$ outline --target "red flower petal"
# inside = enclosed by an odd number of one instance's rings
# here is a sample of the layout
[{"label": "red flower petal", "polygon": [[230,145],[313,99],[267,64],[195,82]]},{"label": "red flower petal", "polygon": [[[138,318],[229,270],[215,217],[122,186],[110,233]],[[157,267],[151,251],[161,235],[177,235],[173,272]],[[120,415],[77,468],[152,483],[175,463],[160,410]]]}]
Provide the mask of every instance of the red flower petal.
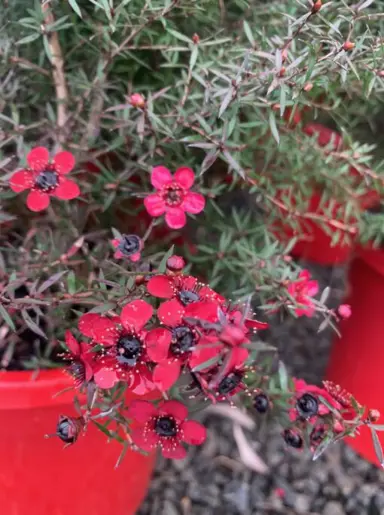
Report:
[{"label": "red flower petal", "polygon": [[66,345],[70,351],[74,356],[76,356],[80,355],[80,353],[81,349],[79,344],[75,338],[69,330],[68,329],[65,333],[65,341]]},{"label": "red flower petal", "polygon": [[168,442],[164,442],[163,445],[162,450],[162,454],[165,458],[174,459],[183,459],[185,458],[187,454],[186,450],[181,444],[176,441],[174,443]]},{"label": "red flower petal", "polygon": [[160,321],[166,325],[173,327],[181,322],[185,313],[185,309],[177,299],[171,299],[173,300],[166,301],[158,308],[157,315]]},{"label": "red flower petal", "polygon": [[183,421],[187,418],[188,414],[188,410],[186,406],[180,402],[173,400],[169,400],[171,401],[166,401],[158,407],[159,414],[165,415],[169,415],[173,417],[178,421]]},{"label": "red flower petal", "polygon": [[151,361],[158,362],[165,360],[168,356],[169,347],[171,342],[172,336],[170,331],[164,328],[159,327],[152,330],[148,332],[145,340],[147,351],[148,356]]},{"label": "red flower petal", "polygon": [[185,316],[202,319],[211,322],[217,322],[218,318],[218,311],[219,307],[217,303],[210,301],[201,301],[189,304],[185,309]]},{"label": "red flower petal", "polygon": [[75,164],[75,158],[69,151],[63,151],[56,154],[53,160],[53,163],[56,171],[60,174],[67,174],[74,168]]},{"label": "red flower petal", "polygon": [[151,372],[144,365],[141,369],[139,374],[135,375],[133,384],[131,386],[132,392],[137,395],[145,395],[152,391],[156,389],[156,385],[153,381],[153,376]]},{"label": "red flower petal", "polygon": [[136,253],[130,256],[129,258],[132,262],[136,262],[140,260],[141,256],[141,253],[139,252],[137,253]]},{"label": "red flower petal", "polygon": [[204,210],[205,204],[205,199],[203,195],[199,193],[192,192],[188,192],[183,201],[180,207],[187,212],[193,214],[197,214]]},{"label": "red flower petal", "polygon": [[152,295],[156,297],[163,298],[172,298],[175,293],[172,281],[171,279],[164,275],[153,276],[148,282],[147,285],[147,291]]},{"label": "red flower petal", "polygon": [[140,423],[145,424],[148,420],[156,415],[157,411],[156,407],[151,403],[147,401],[139,400],[133,400],[129,408],[128,413],[128,417],[133,419]]},{"label": "red flower petal", "polygon": [[170,170],[163,166],[157,166],[153,168],[152,167],[151,178],[151,183],[156,189],[160,189],[166,184],[172,181],[172,175],[170,171]]},{"label": "red flower petal", "polygon": [[119,245],[121,240],[119,239],[113,239],[111,242],[112,246],[115,248],[117,248]]},{"label": "red flower petal", "polygon": [[186,223],[186,217],[185,213],[182,208],[178,207],[173,207],[175,208],[168,208],[167,213],[166,211],[165,219],[168,226],[173,229],[179,229],[183,227]]},{"label": "red flower petal", "polygon": [[34,171],[39,172],[45,169],[49,162],[49,153],[46,147],[36,147],[29,152],[27,156],[27,161],[30,168]]},{"label": "red flower petal", "polygon": [[74,181],[65,179],[66,178],[61,178],[60,183],[56,189],[55,188],[54,195],[58,198],[64,200],[70,200],[75,198],[80,195],[80,190],[78,185]]},{"label": "red flower petal", "polygon": [[182,440],[189,444],[194,445],[201,445],[205,441],[207,432],[205,427],[197,421],[189,420],[191,421],[186,421],[182,424],[181,428],[182,432]]},{"label": "red flower petal", "polygon": [[189,359],[189,366],[191,367],[192,371],[196,368],[202,365],[206,364],[205,368],[199,370],[201,371],[204,370],[204,371],[208,370],[217,364],[216,359],[213,363],[210,361],[219,356],[222,349],[222,345],[218,344],[216,346],[214,342],[209,342],[209,346],[205,345],[199,344],[193,352]]},{"label": "red flower petal", "polygon": [[31,188],[34,184],[34,175],[32,171],[26,170],[19,170],[13,174],[10,180],[10,186],[13,191],[17,193],[24,191],[26,189]]},{"label": "red flower petal", "polygon": [[48,207],[50,203],[50,197],[47,193],[35,190],[33,190],[28,194],[27,199],[27,205],[30,210],[36,212],[42,211]]},{"label": "red flower petal", "polygon": [[115,344],[120,335],[120,331],[116,324],[116,320],[112,320],[106,317],[99,316],[93,323],[93,337],[96,342],[102,345],[107,346],[111,346]]},{"label": "red flower petal", "polygon": [[157,446],[159,440],[156,434],[152,431],[147,431],[143,434],[143,429],[141,426],[140,428],[136,428],[132,430],[130,435],[134,443],[141,449],[145,451],[149,452]]},{"label": "red flower petal", "polygon": [[238,347],[232,350],[231,354],[231,358],[229,362],[228,368],[238,368],[242,367],[249,356],[249,352],[246,348]]},{"label": "red flower petal", "polygon": [[172,387],[179,377],[181,372],[181,366],[179,360],[174,360],[170,362],[163,362],[157,365],[154,370],[153,375],[153,380],[160,391],[165,391]]},{"label": "red flower petal", "polygon": [[92,379],[94,374],[93,370],[92,365],[87,359],[87,361],[83,359],[83,362],[85,370],[85,380],[88,382]]},{"label": "red flower petal", "polygon": [[[196,277],[190,276],[180,276],[175,278],[177,288],[180,290],[193,290],[198,282]],[[200,290],[199,293],[200,295]]]},{"label": "red flower petal", "polygon": [[175,171],[174,180],[179,183],[182,187],[186,189],[190,189],[193,184],[195,179],[195,175],[192,169],[187,167],[181,167]]},{"label": "red flower petal", "polygon": [[90,338],[94,338],[94,325],[95,321],[99,319],[100,315],[92,313],[86,313],[80,317],[78,324],[78,327],[81,333],[86,336]]},{"label": "red flower petal", "polygon": [[94,381],[100,388],[105,389],[109,389],[113,387],[118,381],[118,377],[117,376],[116,371],[103,367],[102,367],[94,373]]},{"label": "red flower petal", "polygon": [[140,299],[127,303],[123,308],[121,314],[121,320],[124,327],[128,330],[140,331],[153,315],[153,310],[152,306],[145,301]]},{"label": "red flower petal", "polygon": [[144,198],[144,204],[148,212],[152,217],[156,217],[160,216],[164,213],[166,209],[166,205],[163,199],[157,194],[151,194]]},{"label": "red flower petal", "polygon": [[249,329],[267,329],[269,326],[269,324],[265,322],[263,322],[253,319],[246,319],[244,323],[248,330]]},{"label": "red flower petal", "polygon": [[119,250],[117,250],[114,254],[114,258],[117,259],[121,259],[123,257],[123,253]]}]

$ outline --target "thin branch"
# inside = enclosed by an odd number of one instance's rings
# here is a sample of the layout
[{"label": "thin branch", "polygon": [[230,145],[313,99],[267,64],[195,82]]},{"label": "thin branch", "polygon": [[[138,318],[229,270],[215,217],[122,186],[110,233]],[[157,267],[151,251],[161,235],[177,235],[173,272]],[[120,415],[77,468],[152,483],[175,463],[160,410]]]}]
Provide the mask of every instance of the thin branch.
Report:
[{"label": "thin branch", "polygon": [[[58,139],[61,144],[64,139],[64,134],[63,129],[66,125],[67,119],[68,90],[64,71],[64,60],[57,32],[52,32],[46,31],[46,35],[51,57],[51,61],[53,69],[52,74],[56,92],[57,108],[57,117]],[[44,17],[44,25],[52,25],[55,21],[53,13],[48,4],[43,2],[41,7]]]},{"label": "thin branch", "polygon": [[[27,59],[15,56],[8,56],[8,60],[12,63],[25,66],[38,72],[46,76],[50,77],[50,72],[28,60]],[[0,49],[0,56],[5,57],[6,54]]]}]

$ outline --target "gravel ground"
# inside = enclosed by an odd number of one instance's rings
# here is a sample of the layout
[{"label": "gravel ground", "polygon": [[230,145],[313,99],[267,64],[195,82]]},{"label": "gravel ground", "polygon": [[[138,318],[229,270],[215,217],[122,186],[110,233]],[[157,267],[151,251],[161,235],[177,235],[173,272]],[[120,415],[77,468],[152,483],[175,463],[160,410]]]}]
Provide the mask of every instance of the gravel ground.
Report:
[{"label": "gravel ground", "polygon": [[[200,448],[190,448],[188,456],[184,461],[170,461],[159,458],[149,493],[137,515],[300,515],[384,515],[384,473],[360,458],[352,450],[342,443],[337,445],[315,462],[307,454],[288,451],[280,438],[280,429],[271,425],[254,435],[255,448],[271,469],[265,476],[251,471],[240,462],[237,448],[234,441],[231,421],[211,414],[204,421],[209,429],[208,441]],[[321,380],[327,361],[332,332],[327,331],[317,334],[319,320],[303,319],[297,320],[275,320],[264,339],[278,346],[281,356],[291,371],[307,380],[315,383]],[[345,270],[339,268],[329,269],[311,266],[312,272],[323,287],[328,285],[332,288],[329,303],[337,306],[343,297],[345,289]]]}]

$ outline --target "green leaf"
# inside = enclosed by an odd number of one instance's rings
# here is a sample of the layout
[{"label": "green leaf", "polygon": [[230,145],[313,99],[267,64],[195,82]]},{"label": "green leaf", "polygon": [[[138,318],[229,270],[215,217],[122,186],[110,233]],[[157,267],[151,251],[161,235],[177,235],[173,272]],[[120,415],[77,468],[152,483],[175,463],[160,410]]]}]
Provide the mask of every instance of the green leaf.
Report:
[{"label": "green leaf", "polygon": [[77,15],[81,18],[82,18],[82,14],[80,9],[78,5],[76,0],[68,0],[68,2],[71,7]]},{"label": "green leaf", "polygon": [[24,37],[15,44],[20,45],[21,45],[33,42],[34,41],[40,37],[40,33],[35,33]]},{"label": "green leaf", "polygon": [[199,46],[195,45],[191,53],[190,59],[190,63],[189,65],[191,71],[194,67],[196,63],[198,55],[198,47]]},{"label": "green leaf", "polygon": [[250,27],[247,21],[244,21],[243,24],[244,31],[247,38],[252,46],[253,47],[255,47],[255,41]]},{"label": "green leaf", "polygon": [[280,139],[278,130],[277,128],[275,115],[273,111],[270,111],[269,119],[269,123],[272,134],[274,138],[278,144],[280,143]]},{"label": "green leaf", "polygon": [[0,315],[8,326],[14,331],[16,331],[16,329],[13,321],[8,313],[2,304],[0,304]]},{"label": "green leaf", "polygon": [[52,286],[55,283],[60,280],[60,279],[63,275],[67,273],[67,271],[61,271],[55,274],[54,274],[45,281],[42,284],[37,290],[38,293],[41,293]]},{"label": "green leaf", "polygon": [[163,274],[166,270],[166,264],[168,259],[173,255],[174,251],[174,245],[172,245],[170,249],[165,253],[159,265],[158,270],[160,274]]},{"label": "green leaf", "polygon": [[287,391],[288,389],[288,375],[287,370],[283,362],[281,361],[279,361],[279,368],[278,372],[280,385],[282,390]]},{"label": "green leaf", "polygon": [[32,319],[28,313],[24,308],[21,312],[23,318],[27,326],[36,334],[44,338],[44,339],[48,339],[44,332],[43,331]]},{"label": "green leaf", "polygon": [[171,29],[167,29],[167,33],[168,32],[171,34],[176,38],[189,44],[193,44],[193,41],[183,34]]},{"label": "green leaf", "polygon": [[376,455],[379,461],[382,468],[384,468],[384,456],[382,447],[378,436],[376,431],[371,427],[370,427],[373,443]]},{"label": "green leaf", "polygon": [[216,356],[198,365],[194,368],[193,367],[192,372],[198,372],[214,365],[218,362],[220,358],[219,356]]}]

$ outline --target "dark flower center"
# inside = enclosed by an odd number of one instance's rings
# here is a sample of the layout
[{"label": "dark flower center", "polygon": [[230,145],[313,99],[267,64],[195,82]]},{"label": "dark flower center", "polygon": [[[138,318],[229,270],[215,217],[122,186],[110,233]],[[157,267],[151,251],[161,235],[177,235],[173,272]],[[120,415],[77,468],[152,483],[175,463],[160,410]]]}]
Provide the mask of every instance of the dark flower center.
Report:
[{"label": "dark flower center", "polygon": [[199,296],[196,292],[188,290],[181,290],[178,294],[179,299],[181,303],[185,306],[194,302],[196,302],[200,300]]},{"label": "dark flower center", "polygon": [[256,395],[254,398],[254,402],[253,404],[256,410],[260,413],[266,413],[269,407],[269,402],[268,397],[264,394],[263,393]]},{"label": "dark flower center", "polygon": [[196,340],[195,336],[193,332],[189,327],[185,326],[179,326],[174,328],[172,332],[172,342],[170,347],[171,353],[177,356],[189,352],[195,346]]},{"label": "dark flower center", "polygon": [[77,385],[82,385],[85,381],[85,367],[83,363],[79,361],[73,361],[68,368],[69,372],[74,378]]},{"label": "dark flower center", "polygon": [[302,448],[303,444],[303,440],[301,436],[297,433],[287,428],[284,432],[284,439],[287,444],[288,445],[294,448],[298,449]]},{"label": "dark flower center", "polygon": [[129,256],[130,256],[140,251],[140,244],[141,242],[140,238],[136,235],[123,235],[123,236],[118,246],[118,250],[120,250],[124,255]]},{"label": "dark flower center", "polygon": [[39,189],[45,192],[51,191],[57,187],[59,181],[58,179],[58,175],[55,171],[51,170],[44,170],[38,174],[35,180],[35,186]]},{"label": "dark flower center", "polygon": [[238,372],[232,372],[222,379],[218,386],[218,392],[221,394],[225,395],[231,392],[241,383],[242,379],[242,375]]},{"label": "dark flower center", "polygon": [[128,365],[132,367],[136,365],[139,358],[142,352],[142,344],[140,340],[136,337],[132,335],[122,335],[118,341],[117,346],[117,359],[120,363]]},{"label": "dark flower center", "polygon": [[66,443],[74,443],[76,439],[76,431],[74,431],[74,429],[73,425],[69,419],[67,418],[62,418],[64,419],[60,420],[57,426],[57,434],[62,441]]},{"label": "dark flower center", "polygon": [[182,202],[184,198],[184,192],[182,188],[177,184],[176,183],[172,183],[167,185],[166,185],[163,190],[163,198],[167,205],[172,206],[179,206]]},{"label": "dark flower center", "polygon": [[296,405],[298,411],[300,415],[304,418],[309,418],[316,415],[318,412],[319,404],[317,398],[310,394],[306,393],[299,398]]},{"label": "dark flower center", "polygon": [[155,422],[155,431],[159,436],[166,437],[172,437],[176,436],[177,432],[177,426],[175,421],[172,417],[166,416],[161,416],[163,417],[158,417]]}]

